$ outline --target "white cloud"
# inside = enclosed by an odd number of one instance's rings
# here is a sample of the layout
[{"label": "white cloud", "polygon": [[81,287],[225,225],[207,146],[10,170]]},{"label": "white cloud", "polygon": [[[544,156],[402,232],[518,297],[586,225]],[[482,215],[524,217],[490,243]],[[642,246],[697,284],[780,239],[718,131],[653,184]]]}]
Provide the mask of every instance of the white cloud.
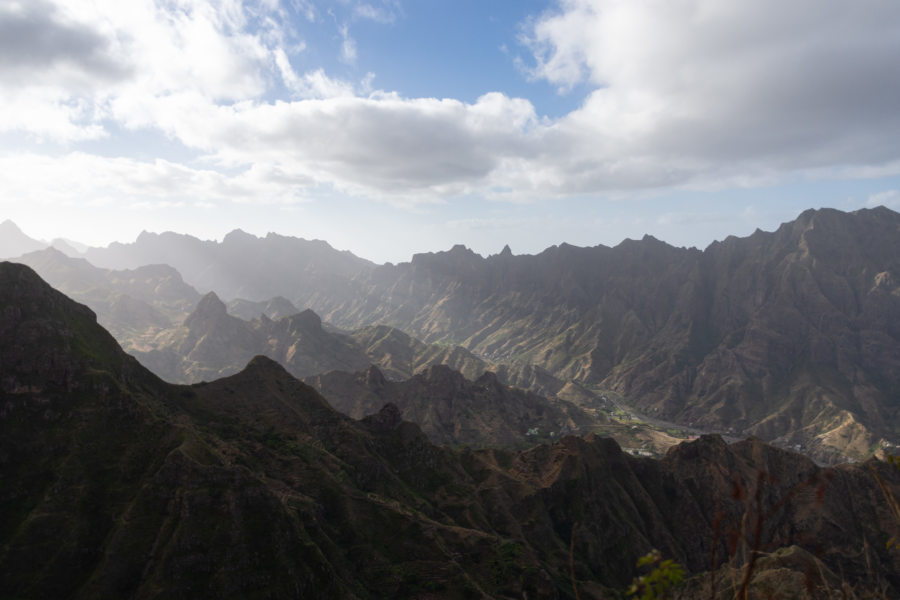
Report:
[{"label": "white cloud", "polygon": [[[534,53],[531,75],[567,91],[589,89],[580,107],[555,121],[539,117],[530,101],[490,91],[471,103],[454,99],[408,98],[375,89],[371,72],[359,83],[344,80],[304,61],[305,47],[289,21],[292,14],[317,22],[320,14],[312,2],[163,0],[34,0],[40,4],[8,3],[0,8],[0,132],[23,132],[39,139],[69,144],[147,129],[157,130],[207,159],[203,170],[162,160],[150,163],[94,157],[65,150],[62,159],[23,157],[25,171],[37,177],[36,163],[73,185],[39,184],[50,197],[123,194],[138,197],[196,193],[198,200],[237,199],[294,201],[318,186],[405,204],[476,193],[492,198],[519,201],[575,195],[608,195],[677,187],[700,189],[771,184],[787,175],[862,176],[900,172],[900,110],[900,5],[894,0],[796,0],[786,5],[772,0],[561,0],[555,9],[532,20],[523,36]],[[397,2],[348,2],[347,18],[389,23],[401,13]],[[346,24],[338,25],[341,59],[354,64],[362,56]],[[100,173],[93,184],[75,166]],[[7,174],[3,185],[20,186],[21,177]],[[272,99],[287,89],[290,97]]]},{"label": "white cloud", "polygon": [[895,210],[900,209],[900,190],[893,189],[884,191],[870,195],[866,204],[869,207],[885,206]]},{"label": "white cloud", "polygon": [[160,99],[148,107],[150,120],[186,145],[209,153],[209,158],[224,166],[270,165],[346,191],[407,201],[410,197],[442,196],[466,192],[491,175],[500,157],[521,146],[523,136],[538,123],[531,103],[488,93],[472,105],[454,100],[404,99],[392,94],[375,94],[366,98],[349,96],[319,100],[214,106],[196,94],[181,94]]},{"label": "white cloud", "polygon": [[122,205],[165,208],[180,205],[226,201],[240,203],[289,203],[306,201],[302,191],[314,182],[300,175],[285,173],[274,167],[257,165],[231,175],[208,169],[197,169],[165,160],[141,161],[123,158],[110,158],[73,151],[57,158],[30,153],[0,156],[0,204],[47,206],[93,206]]},{"label": "white cloud", "polygon": [[[900,5],[890,0],[797,0],[786,4],[772,0],[750,2],[719,0],[563,0],[558,10],[537,20],[526,34],[536,59],[531,73],[566,90],[579,83],[595,87],[581,108],[562,120],[558,128],[568,143],[593,138],[593,150],[585,150],[581,157],[600,166],[615,156],[647,163],[651,183],[716,177],[730,172],[789,171],[854,164],[871,164],[897,159],[899,150],[887,131],[896,131],[900,124],[900,61]],[[635,175],[645,170],[634,165]]]},{"label": "white cloud", "polygon": [[[274,51],[275,60],[281,76],[287,88],[297,97],[303,99],[319,99],[355,96],[354,85],[348,82],[328,77],[322,69],[317,69],[306,73],[302,76],[297,75],[293,69],[287,56],[283,49],[279,48]],[[365,79],[361,85],[368,85]]]},{"label": "white cloud", "polygon": [[348,26],[345,24],[339,28],[342,37],[341,54],[341,61],[350,64],[355,64],[357,57],[357,48],[355,40],[350,36]]},{"label": "white cloud", "polygon": [[398,13],[402,12],[399,2],[392,0],[382,0],[381,4],[377,5],[366,2],[361,2],[355,5],[353,9],[353,13],[356,18],[368,20],[384,24],[393,23],[397,18]]}]

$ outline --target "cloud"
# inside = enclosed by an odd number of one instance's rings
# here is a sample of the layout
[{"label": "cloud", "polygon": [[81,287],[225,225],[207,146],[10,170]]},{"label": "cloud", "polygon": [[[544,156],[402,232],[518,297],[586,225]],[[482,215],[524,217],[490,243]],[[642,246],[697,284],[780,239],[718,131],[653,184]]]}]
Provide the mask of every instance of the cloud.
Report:
[{"label": "cloud", "polygon": [[538,123],[533,107],[528,101],[512,99],[497,93],[485,95],[472,104],[446,99],[405,99],[393,94],[376,93],[368,97],[344,96],[318,100],[214,106],[197,94],[172,95],[146,105],[148,119],[185,145],[206,152],[209,162],[231,168],[256,164],[272,166],[351,193],[403,200],[463,193],[480,185],[495,169],[504,155],[523,151],[522,138]]},{"label": "cloud", "polygon": [[[16,109],[0,117],[0,131],[22,131],[49,141],[68,142],[105,136],[106,120],[114,118],[126,125],[153,126],[132,115],[122,114],[121,107],[139,106],[146,100],[177,92],[193,91],[209,98],[212,102],[241,100],[263,94],[267,88],[267,64],[274,62],[269,40],[282,40],[289,37],[269,20],[268,27],[250,30],[249,21],[263,5],[250,10],[235,0],[227,0],[213,4],[200,0],[182,0],[176,4],[144,0],[124,3],[111,1],[71,0],[64,1],[33,0],[7,3],[0,9],[0,90],[4,97],[4,108]],[[49,125],[36,114],[54,114]]]},{"label": "cloud", "polygon": [[858,3],[841,0],[798,0],[788,4],[767,0],[751,2],[712,0],[563,0],[558,9],[534,21],[523,37],[535,53],[531,74],[567,90],[578,84],[594,87],[581,108],[562,120],[558,129],[565,139],[575,141],[590,134],[597,144],[582,157],[600,166],[611,157],[628,156],[634,173],[641,173],[640,161],[650,168],[654,184],[727,176],[728,172],[779,173],[815,168],[887,162],[898,158],[898,148],[892,139],[900,124],[900,61],[900,4],[887,0]]},{"label": "cloud", "polygon": [[113,81],[129,76],[130,67],[114,55],[114,42],[86,25],[73,21],[51,4],[42,0],[31,0],[26,3],[13,2],[0,7],[0,77],[7,83],[33,85],[36,74],[38,81],[46,82],[50,77],[55,83],[63,76],[68,85],[76,85],[79,78],[89,79],[95,78],[103,82]]},{"label": "cloud", "polygon": [[[275,60],[286,87],[297,97],[303,99],[321,99],[355,96],[354,85],[348,82],[328,77],[322,69],[317,69],[300,76],[294,71],[286,54],[282,49],[276,49],[275,54]],[[361,85],[365,87],[371,84],[364,79]]]},{"label": "cloud", "polygon": [[342,37],[341,52],[340,58],[342,62],[353,65],[356,61],[357,57],[357,48],[355,40],[349,34],[348,26],[345,24],[339,28]]},{"label": "cloud", "polygon": [[306,201],[304,190],[315,183],[301,175],[283,172],[275,167],[256,165],[230,175],[211,169],[199,169],[160,159],[145,161],[123,158],[110,158],[79,152],[74,152],[56,157],[28,153],[0,156],[0,187],[3,191],[0,204],[48,206],[110,206],[170,207],[178,205],[201,205],[205,203],[226,201],[238,203],[287,204]]},{"label": "cloud", "polygon": [[897,210],[900,206],[900,190],[892,189],[870,195],[866,204],[869,207],[885,206]]},{"label": "cloud", "polygon": [[[489,90],[473,103],[449,98],[409,98],[373,88],[374,74],[352,83],[309,63],[292,17],[318,22],[322,11],[312,2],[262,0],[180,1],[41,0],[6,3],[0,10],[0,90],[4,97],[0,128],[67,145],[105,137],[120,144],[147,129],[161,132],[205,160],[195,166],[107,159],[67,151],[43,164],[83,193],[140,195],[190,192],[202,199],[298,199],[320,186],[400,204],[439,200],[472,193],[493,199],[524,202],[542,198],[628,194],[675,188],[708,189],[770,185],[786,177],[872,176],[900,173],[900,110],[900,5],[894,0],[797,0],[787,5],[770,0],[564,0],[526,24],[521,37],[533,54],[529,76],[584,97],[579,108],[557,119],[542,118],[528,100]],[[362,19],[387,24],[402,14],[397,2],[347,2],[338,23],[340,59],[354,64],[362,55],[347,25]],[[79,162],[101,174],[94,187],[72,167]],[[43,182],[52,197],[66,192]],[[15,173],[5,181],[18,186]]]},{"label": "cloud", "polygon": [[376,5],[366,2],[360,2],[353,7],[353,14],[355,18],[369,20],[383,24],[393,23],[402,11],[400,4],[394,0],[383,0],[380,5]]}]

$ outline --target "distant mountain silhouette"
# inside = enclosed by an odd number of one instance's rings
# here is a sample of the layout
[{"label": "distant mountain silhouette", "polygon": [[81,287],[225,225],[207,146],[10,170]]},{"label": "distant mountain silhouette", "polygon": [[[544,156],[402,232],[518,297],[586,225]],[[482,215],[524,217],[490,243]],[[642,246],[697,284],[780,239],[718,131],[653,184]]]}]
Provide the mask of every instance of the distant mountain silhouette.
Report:
[{"label": "distant mountain silhouette", "polygon": [[[299,286],[308,286],[307,295],[328,297],[338,290],[343,292],[347,281],[374,264],[368,261],[334,249],[324,241],[299,239],[270,233],[264,238],[260,238],[235,229],[220,242],[202,241],[192,236],[167,232],[160,234],[142,232],[133,244],[114,243],[105,248],[89,248],[84,257],[97,266],[114,269],[131,269],[148,264],[168,264],[177,269],[190,284],[202,292],[213,291],[226,300],[241,298],[253,301],[264,301],[277,296],[293,299]],[[306,307],[305,301],[297,306]]]},{"label": "distant mountain silhouette", "polygon": [[[228,598],[515,597],[562,599],[575,595],[589,600],[621,595],[636,573],[635,561],[654,547],[686,567],[689,597],[705,597],[702,588],[715,567],[720,591],[735,585],[752,548],[760,551],[751,594],[828,597],[846,583],[856,595],[897,596],[900,580],[888,541],[898,527],[870,467],[892,494],[900,494],[900,470],[876,460],[863,467],[820,468],[805,457],[751,439],[730,446],[712,435],[673,448],[663,460],[629,458],[612,439],[571,437],[519,452],[435,447],[393,404],[357,422],[334,411],[323,397],[266,357],[254,357],[240,373],[205,384],[180,386],[164,383],[123,352],[90,311],[54,290],[23,264],[0,263],[0,572],[0,597],[205,597]],[[208,296],[197,318],[221,317],[221,305]]]},{"label": "distant mountain silhouette", "polygon": [[16,257],[26,253],[38,250],[47,247],[46,243],[29,237],[12,221],[7,219],[0,223],[0,259],[6,259]]},{"label": "distant mountain silhouette", "polygon": [[82,256],[85,249],[79,250],[73,242],[61,238],[52,239],[50,246],[55,249],[70,257],[77,258]]}]

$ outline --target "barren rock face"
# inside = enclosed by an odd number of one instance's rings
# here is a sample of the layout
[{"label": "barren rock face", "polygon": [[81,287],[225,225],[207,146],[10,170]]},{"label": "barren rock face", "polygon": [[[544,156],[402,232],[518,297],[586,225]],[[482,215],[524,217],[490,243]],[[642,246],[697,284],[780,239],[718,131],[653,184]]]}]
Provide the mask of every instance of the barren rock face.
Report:
[{"label": "barren rock face", "polygon": [[[824,581],[846,581],[859,592],[883,588],[889,596],[900,590],[897,559],[886,543],[898,526],[868,465],[822,469],[806,458],[753,439],[731,445],[712,435],[675,447],[661,460],[631,458],[610,439],[569,437],[520,452],[437,447],[392,404],[359,422],[337,413],[322,396],[267,357],[255,357],[240,373],[205,384],[181,387],[162,382],[122,352],[89,311],[48,287],[27,267],[0,262],[0,497],[0,595],[14,597],[150,597],[282,598],[427,597],[570,597],[572,569],[582,597],[606,597],[632,580],[636,558],[657,547],[693,573],[738,570],[753,548],[767,553],[755,585],[762,591],[779,579],[799,586],[809,565],[820,567]],[[504,392],[493,376],[472,383],[440,367],[421,376],[425,384]],[[877,461],[870,464],[892,494],[900,494],[900,471]],[[391,384],[370,371],[363,380],[375,389]]]},{"label": "barren rock face", "polygon": [[[847,213],[826,209],[806,212],[771,234],[759,231],[746,238],[729,238],[700,251],[672,247],[651,238],[624,242],[615,248],[556,246],[534,256],[497,255],[483,259],[461,250],[418,256],[409,264],[379,267],[355,279],[365,294],[316,306],[327,319],[346,327],[376,321],[397,326],[426,341],[458,344],[491,360],[537,365],[557,377],[609,387],[665,417],[714,429],[757,434],[800,447],[822,461],[864,456],[882,437],[895,442],[892,424],[900,417],[896,400],[900,386],[900,299],[893,276],[900,268],[900,214],[881,208]],[[866,441],[843,442],[834,430],[848,416],[866,430]]]}]

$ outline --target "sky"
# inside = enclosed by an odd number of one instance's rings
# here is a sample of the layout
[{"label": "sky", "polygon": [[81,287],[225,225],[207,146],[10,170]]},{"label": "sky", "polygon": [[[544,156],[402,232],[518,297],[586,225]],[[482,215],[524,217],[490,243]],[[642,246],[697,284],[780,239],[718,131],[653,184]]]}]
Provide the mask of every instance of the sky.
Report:
[{"label": "sky", "polygon": [[535,253],[553,244],[608,245],[649,234],[674,245],[704,247],[714,240],[775,228],[809,208],[856,209],[884,205],[900,211],[900,1],[887,0],[335,0],[0,0],[0,220],[11,219],[33,238],[69,238],[92,245],[132,241],[142,230],[185,232],[204,239],[220,239],[232,229],[317,239],[377,262],[409,260],[413,253],[444,250],[461,243],[484,255],[498,253],[507,243],[516,254]]}]

